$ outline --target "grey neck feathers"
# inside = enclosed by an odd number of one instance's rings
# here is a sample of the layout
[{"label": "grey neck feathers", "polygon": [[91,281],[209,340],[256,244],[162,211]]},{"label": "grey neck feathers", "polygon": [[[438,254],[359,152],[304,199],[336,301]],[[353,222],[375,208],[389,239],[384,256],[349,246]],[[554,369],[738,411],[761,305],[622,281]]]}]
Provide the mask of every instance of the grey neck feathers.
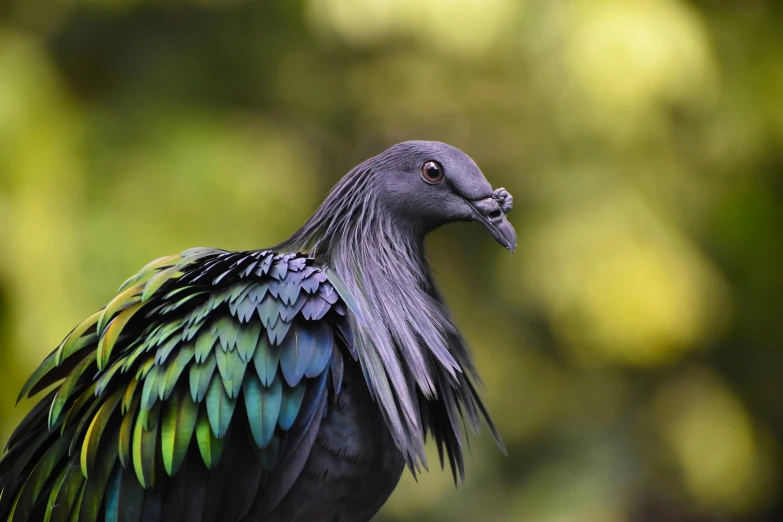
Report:
[{"label": "grey neck feathers", "polygon": [[[425,467],[424,442],[427,403],[438,399],[444,385],[450,395],[465,382],[464,370],[476,377],[466,349],[435,286],[424,252],[422,232],[410,223],[397,219],[383,207],[372,187],[372,164],[368,162],[353,170],[336,185],[323,204],[301,229],[278,248],[285,251],[296,250],[308,252],[334,268],[343,279],[356,301],[364,320],[351,319],[360,361],[371,393],[380,406],[396,444],[406,457],[411,470],[418,469],[420,461]],[[472,408],[475,391],[465,389],[466,398],[456,397],[457,402],[469,401]]]}]

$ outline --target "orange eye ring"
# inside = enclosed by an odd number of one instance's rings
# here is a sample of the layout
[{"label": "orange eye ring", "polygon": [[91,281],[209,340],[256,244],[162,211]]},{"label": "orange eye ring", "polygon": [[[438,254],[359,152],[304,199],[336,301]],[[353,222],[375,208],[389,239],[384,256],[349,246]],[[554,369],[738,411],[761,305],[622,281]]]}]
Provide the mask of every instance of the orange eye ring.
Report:
[{"label": "orange eye ring", "polygon": [[437,184],[444,180],[444,171],[442,167],[438,162],[430,160],[424,163],[421,168],[421,176],[424,181],[429,184]]}]

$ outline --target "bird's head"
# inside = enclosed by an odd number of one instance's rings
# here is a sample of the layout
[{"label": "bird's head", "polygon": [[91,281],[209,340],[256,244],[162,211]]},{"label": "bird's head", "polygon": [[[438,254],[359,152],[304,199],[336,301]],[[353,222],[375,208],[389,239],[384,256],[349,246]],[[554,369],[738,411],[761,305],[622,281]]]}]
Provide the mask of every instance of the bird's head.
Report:
[{"label": "bird's head", "polygon": [[493,189],[473,160],[461,150],[441,142],[407,141],[396,145],[370,160],[372,180],[378,193],[379,202],[397,219],[410,222],[419,229],[428,231],[447,223],[461,221],[476,221],[482,224],[502,246],[514,252],[517,242],[515,230],[505,215],[512,209],[513,199],[505,189]]}]

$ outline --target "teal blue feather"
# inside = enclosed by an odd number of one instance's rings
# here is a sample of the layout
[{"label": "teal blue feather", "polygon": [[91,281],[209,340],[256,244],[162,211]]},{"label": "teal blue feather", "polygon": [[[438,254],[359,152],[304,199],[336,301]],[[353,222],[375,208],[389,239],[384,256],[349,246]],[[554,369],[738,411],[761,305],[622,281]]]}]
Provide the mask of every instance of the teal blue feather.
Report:
[{"label": "teal blue feather", "polygon": [[175,358],[169,362],[165,370],[158,379],[159,385],[159,395],[162,400],[167,400],[171,394],[179,378],[195,355],[195,348],[192,343],[188,343],[180,348]]},{"label": "teal blue feather", "polygon": [[153,347],[162,345],[165,342],[173,335],[181,330],[184,325],[184,320],[178,319],[166,324],[151,337],[148,342],[148,347]]},{"label": "teal blue feather", "polygon": [[233,350],[235,347],[237,337],[241,326],[230,316],[224,316],[215,323],[212,328],[213,333],[217,333],[221,348],[225,351]]},{"label": "teal blue feather", "polygon": [[117,464],[112,471],[110,479],[106,489],[105,514],[105,522],[140,522],[141,511],[144,495],[144,490],[130,470],[125,470],[121,465]]},{"label": "teal blue feather", "polygon": [[262,334],[258,341],[254,355],[253,360],[259,379],[264,386],[270,386],[276,374],[281,351],[279,346],[274,346],[270,344],[266,336]]},{"label": "teal blue feather", "polygon": [[246,323],[250,321],[253,317],[256,310],[256,304],[252,302],[248,297],[242,300],[237,308],[237,311],[235,315],[241,323]]},{"label": "teal blue feather", "polygon": [[289,386],[294,387],[300,382],[309,364],[315,350],[315,338],[310,328],[304,323],[300,322],[293,328],[288,336],[284,340],[280,350],[280,366],[284,377]]},{"label": "teal blue feather", "polygon": [[278,424],[283,431],[289,430],[296,420],[303,400],[306,389],[306,385],[303,381],[293,388],[287,386],[283,386],[280,409],[278,419]]},{"label": "teal blue feather", "polygon": [[258,313],[264,327],[268,329],[275,325],[279,318],[279,314],[280,302],[268,293],[257,307]]},{"label": "teal blue feather", "polygon": [[206,408],[211,429],[213,433],[218,439],[222,439],[225,435],[235,408],[236,399],[229,397],[220,379],[216,375],[212,380],[206,395]]},{"label": "teal blue feather", "polygon": [[243,389],[243,395],[252,434],[256,443],[259,448],[266,448],[272,439],[278,420],[282,398],[282,385],[279,378],[275,379],[270,387],[263,387],[258,379],[250,377],[244,380]]},{"label": "teal blue feather", "polygon": [[284,304],[291,305],[298,299],[301,288],[300,284],[284,284],[280,292],[280,296]]},{"label": "teal blue feather", "polygon": [[191,396],[195,402],[200,402],[204,399],[214,371],[216,366],[215,356],[211,355],[203,364],[197,365],[191,365],[190,370],[190,384]]},{"label": "teal blue feather", "polygon": [[232,292],[229,302],[232,303],[244,301],[252,290],[258,285],[254,282],[244,282],[246,283],[236,285],[236,289],[242,290],[238,292]]},{"label": "teal blue feather", "polygon": [[271,283],[267,282],[261,282],[263,283],[258,283],[248,292],[248,296],[251,301],[256,304],[261,303],[269,289]]},{"label": "teal blue feather", "polygon": [[261,262],[255,273],[260,276],[267,274],[271,266],[274,256],[268,254]]},{"label": "teal blue feather", "polygon": [[181,336],[176,336],[171,338],[162,346],[157,350],[155,360],[157,365],[163,365],[170,354],[171,354],[175,347],[178,347],[182,343]]},{"label": "teal blue feather", "polygon": [[158,398],[159,387],[157,381],[158,375],[160,371],[160,367],[156,365],[151,368],[151,369],[144,380],[144,384],[142,393],[141,406],[143,409],[148,410],[153,407]]},{"label": "teal blue feather", "polygon": [[306,323],[306,328],[310,333],[313,339],[313,351],[304,372],[304,376],[310,378],[314,378],[324,372],[330,360],[332,354],[334,339],[334,335],[331,329],[326,323],[320,322],[314,323]]},{"label": "teal blue feather", "polygon": [[214,346],[217,341],[217,334],[215,333],[213,328],[206,328],[201,331],[196,340],[195,347],[195,359],[196,363],[203,363],[212,351]]},{"label": "teal blue feather", "polygon": [[249,362],[255,352],[261,332],[261,324],[254,320],[253,322],[246,325],[241,329],[237,338],[237,352],[241,360],[245,362]]},{"label": "teal blue feather", "polygon": [[243,300],[239,297],[246,294],[254,283],[245,281],[234,285],[231,287],[231,291],[229,292],[227,301],[229,305],[229,309],[232,315],[236,315],[237,308]]},{"label": "teal blue feather", "polygon": [[125,349],[129,354],[123,359],[119,359],[120,361],[124,361],[122,367],[122,373],[127,372],[135,363],[140,356],[142,354],[146,352],[146,349],[144,345],[141,341],[137,341],[131,344]]},{"label": "teal blue feather", "polygon": [[270,342],[273,345],[277,345],[281,343],[290,329],[292,323],[284,320],[280,319],[270,328],[268,328],[266,332]]},{"label": "teal blue feather", "polygon": [[204,320],[191,324],[187,323],[183,329],[182,340],[187,341],[191,341],[201,329],[205,325]]},{"label": "teal blue feather", "polygon": [[288,267],[287,262],[283,261],[281,262],[279,261],[274,263],[271,267],[269,271],[269,276],[274,278],[278,280],[282,280],[286,275],[288,271]]},{"label": "teal blue feather", "polygon": [[236,398],[240,390],[247,363],[241,360],[237,351],[225,352],[221,350],[216,350],[216,356],[217,366],[227,393],[230,398]]}]

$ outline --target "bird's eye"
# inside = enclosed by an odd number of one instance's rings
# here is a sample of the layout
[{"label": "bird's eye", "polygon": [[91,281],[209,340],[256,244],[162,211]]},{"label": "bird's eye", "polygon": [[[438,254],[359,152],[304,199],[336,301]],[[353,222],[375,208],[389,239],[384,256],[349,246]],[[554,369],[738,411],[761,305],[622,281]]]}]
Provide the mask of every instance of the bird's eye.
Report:
[{"label": "bird's eye", "polygon": [[438,163],[434,161],[428,161],[423,164],[421,170],[421,174],[424,181],[430,184],[435,184],[441,182],[444,178],[444,172],[442,166]]}]

